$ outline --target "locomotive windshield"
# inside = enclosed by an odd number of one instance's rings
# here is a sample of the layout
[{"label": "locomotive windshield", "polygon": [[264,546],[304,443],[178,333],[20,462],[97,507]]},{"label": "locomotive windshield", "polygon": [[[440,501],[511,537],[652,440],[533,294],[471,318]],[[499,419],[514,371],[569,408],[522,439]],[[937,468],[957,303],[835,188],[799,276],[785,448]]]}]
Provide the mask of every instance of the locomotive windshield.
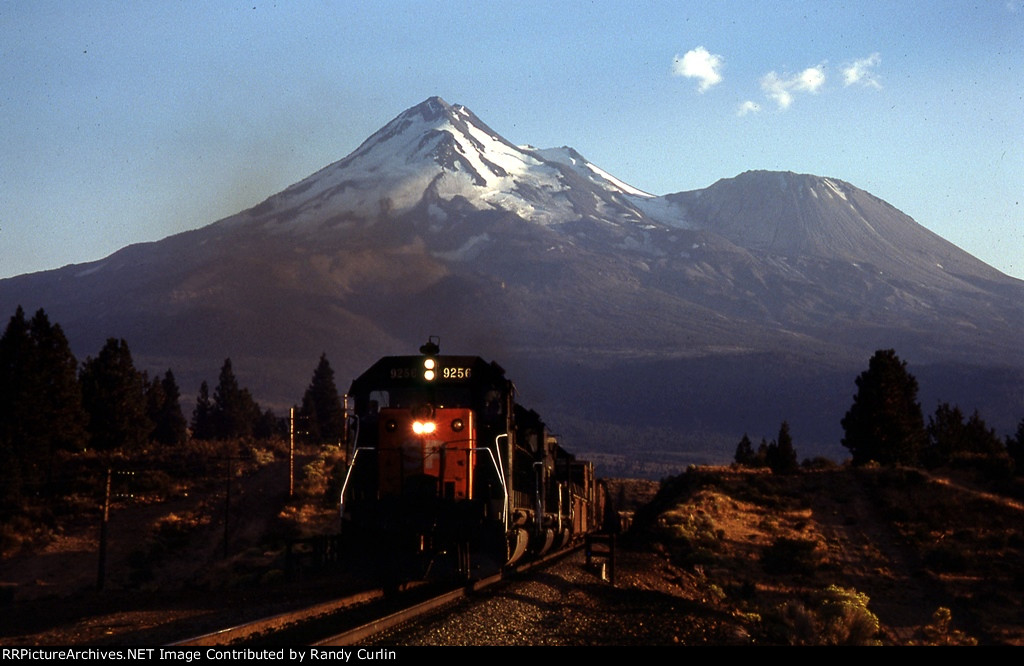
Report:
[{"label": "locomotive windshield", "polygon": [[428,402],[437,407],[448,407],[471,406],[472,396],[470,388],[460,387],[439,387],[428,391],[423,389],[410,387],[370,390],[367,411],[372,413],[382,408],[413,408]]}]

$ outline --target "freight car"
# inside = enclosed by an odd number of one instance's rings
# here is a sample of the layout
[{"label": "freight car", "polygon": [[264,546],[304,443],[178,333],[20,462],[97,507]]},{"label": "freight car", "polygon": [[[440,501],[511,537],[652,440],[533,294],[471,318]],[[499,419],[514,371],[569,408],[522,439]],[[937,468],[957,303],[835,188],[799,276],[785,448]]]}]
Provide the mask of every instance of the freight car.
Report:
[{"label": "freight car", "polygon": [[605,505],[590,462],[578,459],[562,447],[537,413],[517,403],[515,387],[498,364],[473,356],[441,355],[437,338],[431,337],[417,355],[383,357],[353,381],[346,397],[348,461],[341,493],[342,542],[358,549],[386,576],[407,579],[482,575],[529,557],[560,549],[598,528]]}]

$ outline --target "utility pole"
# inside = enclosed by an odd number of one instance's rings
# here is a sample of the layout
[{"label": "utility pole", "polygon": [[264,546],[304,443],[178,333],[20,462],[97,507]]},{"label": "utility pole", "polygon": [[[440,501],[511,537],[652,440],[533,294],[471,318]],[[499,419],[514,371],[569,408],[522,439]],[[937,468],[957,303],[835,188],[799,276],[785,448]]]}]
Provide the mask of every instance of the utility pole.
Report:
[{"label": "utility pole", "polygon": [[290,437],[289,460],[289,497],[294,497],[294,463],[295,441],[295,410],[294,406],[290,408],[290,423],[289,427]]},{"label": "utility pole", "polygon": [[108,467],[106,474],[105,488],[101,520],[99,544],[99,555],[97,581],[97,589],[102,591],[105,581],[107,538],[110,505],[111,485],[112,469]]},{"label": "utility pole", "polygon": [[232,463],[233,459],[230,453],[227,457],[226,501],[225,503],[223,548],[225,559],[228,555],[229,551],[228,543],[229,543],[229,527],[231,496],[231,491],[233,467]]}]

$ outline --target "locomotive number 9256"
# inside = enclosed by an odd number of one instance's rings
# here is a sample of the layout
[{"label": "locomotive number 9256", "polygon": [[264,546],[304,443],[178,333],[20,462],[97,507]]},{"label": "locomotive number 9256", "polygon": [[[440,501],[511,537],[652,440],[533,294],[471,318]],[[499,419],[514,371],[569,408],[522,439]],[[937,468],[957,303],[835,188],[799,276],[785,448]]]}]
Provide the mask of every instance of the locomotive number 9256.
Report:
[{"label": "locomotive number 9256", "polygon": [[443,379],[467,379],[471,378],[471,368],[467,367],[445,367],[441,369],[441,375]]}]

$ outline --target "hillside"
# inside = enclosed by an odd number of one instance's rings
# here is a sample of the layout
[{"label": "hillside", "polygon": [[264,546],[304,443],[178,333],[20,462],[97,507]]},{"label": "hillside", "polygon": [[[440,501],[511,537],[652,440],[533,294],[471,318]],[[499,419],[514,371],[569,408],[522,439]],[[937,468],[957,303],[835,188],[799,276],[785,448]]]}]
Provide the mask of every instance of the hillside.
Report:
[{"label": "hillside", "polygon": [[[632,519],[632,529],[619,537],[619,566],[625,592],[656,593],[679,600],[676,625],[690,627],[685,644],[728,642],[763,644],[870,642],[897,644],[977,641],[981,644],[1024,644],[1024,612],[1020,600],[1024,553],[1020,483],[983,484],[967,473],[929,476],[917,470],[825,469],[784,476],[725,468],[695,468],[659,483],[610,479],[610,493]],[[58,519],[49,532],[0,562],[6,620],[0,634],[4,645],[101,645],[165,642],[250,616],[323,596],[346,585],[344,572],[308,571],[297,577],[283,574],[282,538],[332,530],[330,507],[300,492],[296,500],[287,500],[287,462],[279,451],[275,458],[265,453],[236,468],[229,550],[224,556],[223,477],[215,473],[167,496],[118,503],[111,519],[111,552],[106,590],[96,593],[96,514]],[[305,467],[308,484],[300,477],[300,488],[317,488],[318,466]],[[939,608],[949,609],[952,622],[935,624]]]}]

